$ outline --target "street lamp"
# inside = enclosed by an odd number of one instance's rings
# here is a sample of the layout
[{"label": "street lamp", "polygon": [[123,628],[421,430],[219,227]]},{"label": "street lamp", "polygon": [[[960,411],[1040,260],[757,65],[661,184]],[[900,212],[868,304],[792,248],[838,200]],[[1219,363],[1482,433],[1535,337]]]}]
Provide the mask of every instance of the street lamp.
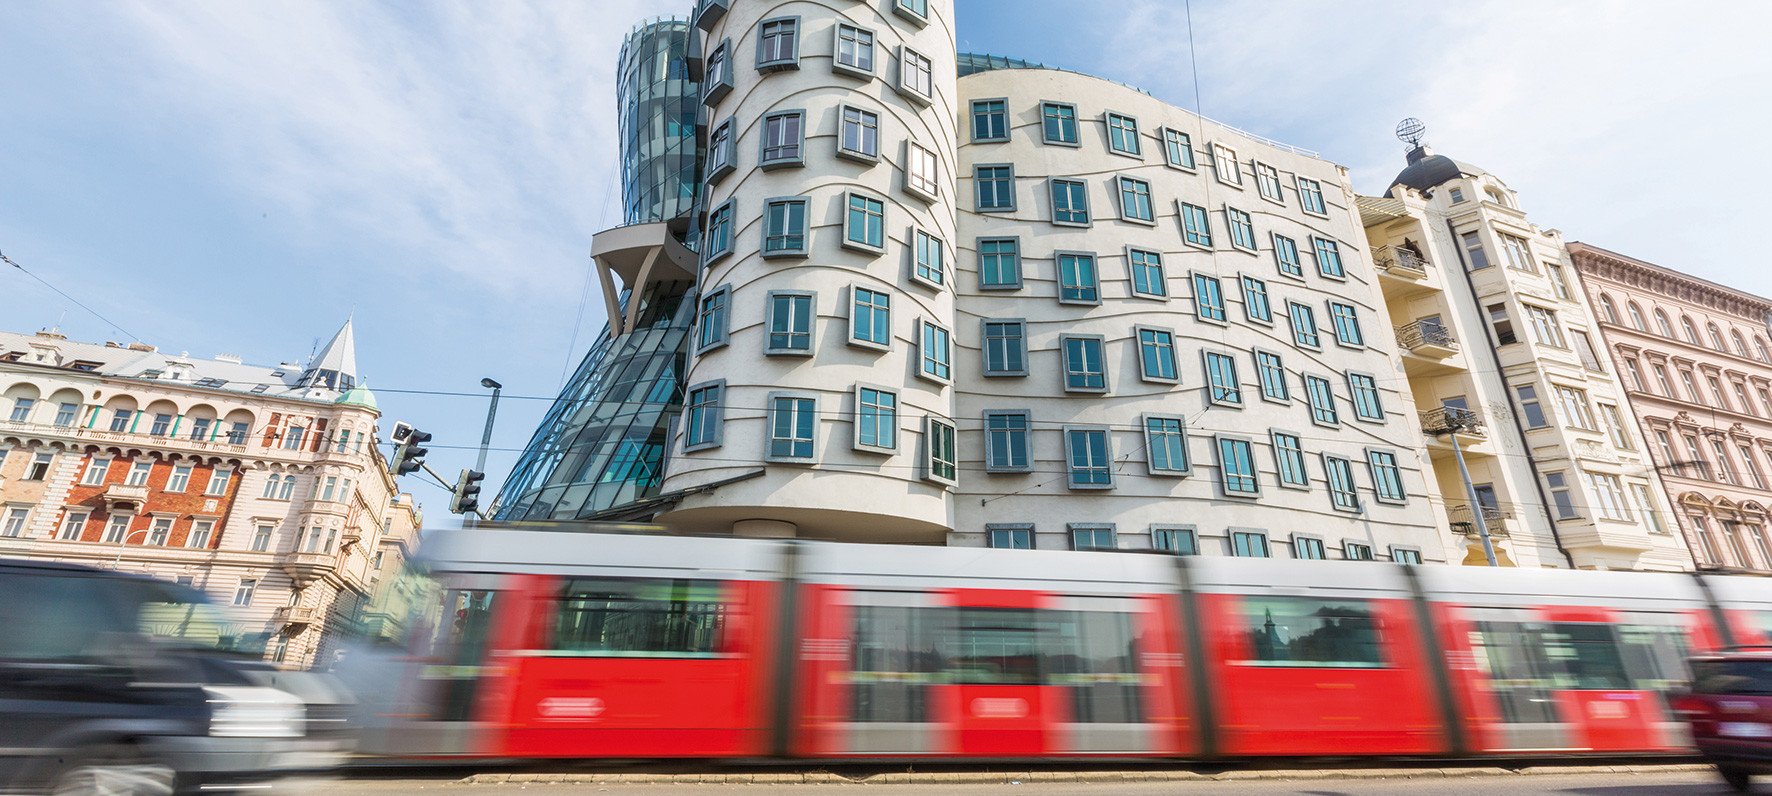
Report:
[{"label": "street lamp", "polygon": [[1499,566],[1488,529],[1483,507],[1468,471],[1458,438],[1458,433],[1475,425],[1475,414],[1467,409],[1459,409],[1456,414],[1449,410],[1457,407],[1443,407],[1439,410],[1444,426],[1433,431],[1435,435],[1445,434],[1451,441],[1458,467],[1465,486],[1474,522],[1489,566],[1494,567]]},{"label": "street lamp", "polygon": [[154,529],[150,527],[127,533],[121,542],[113,566],[113,570],[119,570],[122,556],[126,549],[129,539],[139,534],[146,534],[151,533]]},{"label": "street lamp", "polygon": [[492,390],[489,407],[475,469],[483,473],[494,426],[494,422],[502,384],[491,378],[482,378],[480,382],[481,386]]}]

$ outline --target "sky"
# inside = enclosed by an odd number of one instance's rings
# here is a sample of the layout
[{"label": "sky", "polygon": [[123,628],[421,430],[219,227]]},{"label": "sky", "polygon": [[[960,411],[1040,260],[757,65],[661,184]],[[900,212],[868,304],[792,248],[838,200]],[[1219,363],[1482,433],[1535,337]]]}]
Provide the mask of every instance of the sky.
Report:
[{"label": "sky", "polygon": [[[7,0],[0,3],[0,251],[98,312],[100,320],[11,268],[0,267],[0,329],[56,328],[81,341],[136,338],[191,355],[237,354],[262,365],[306,357],[354,313],[360,369],[381,400],[384,429],[403,419],[435,434],[429,463],[446,476],[472,465],[487,407],[483,376],[505,384],[488,466],[488,501],[548,404],[604,322],[587,255],[591,234],[620,222],[613,73],[622,35],[646,17],[686,13],[691,0],[504,0],[489,2]],[[1772,51],[1758,33],[1772,26],[1772,3],[1687,1],[1678,5],[1577,0],[1317,1],[1137,0],[1096,4],[1051,0],[957,0],[960,50],[1009,55],[1116,79],[1219,121],[1313,151],[1348,168],[1357,191],[1381,193],[1404,162],[1393,129],[1404,116],[1424,120],[1430,147],[1503,178],[1535,222],[1577,239],[1770,297],[1772,274],[1754,255],[1772,149],[1759,143],[1772,123]],[[452,525],[443,490],[408,477],[433,526]]]}]

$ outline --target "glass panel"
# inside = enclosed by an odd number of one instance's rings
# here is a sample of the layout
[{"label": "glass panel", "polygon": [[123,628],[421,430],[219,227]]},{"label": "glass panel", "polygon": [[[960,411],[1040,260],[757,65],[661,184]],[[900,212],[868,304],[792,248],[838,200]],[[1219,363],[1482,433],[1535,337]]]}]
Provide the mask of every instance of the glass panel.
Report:
[{"label": "glass panel", "polygon": [[1298,667],[1377,668],[1385,665],[1380,649],[1381,623],[1368,601],[1278,597],[1244,599],[1239,610],[1253,659],[1239,662],[1245,665]]}]

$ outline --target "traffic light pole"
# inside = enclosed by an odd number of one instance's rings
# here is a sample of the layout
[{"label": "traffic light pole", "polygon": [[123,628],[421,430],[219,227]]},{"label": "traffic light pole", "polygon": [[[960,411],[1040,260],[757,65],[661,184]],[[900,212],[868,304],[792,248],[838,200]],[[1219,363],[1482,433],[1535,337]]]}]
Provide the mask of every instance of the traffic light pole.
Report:
[{"label": "traffic light pole", "polygon": [[[446,489],[453,491],[454,487],[451,482],[445,479],[427,464],[420,465],[424,472],[430,476]],[[465,513],[467,517],[466,527],[473,527],[476,521],[490,519],[478,510]]]}]

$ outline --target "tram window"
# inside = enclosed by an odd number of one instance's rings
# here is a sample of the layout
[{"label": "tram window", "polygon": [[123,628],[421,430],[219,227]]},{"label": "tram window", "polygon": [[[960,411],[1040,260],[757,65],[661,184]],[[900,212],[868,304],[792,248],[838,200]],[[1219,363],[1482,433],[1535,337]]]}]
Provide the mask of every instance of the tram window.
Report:
[{"label": "tram window", "polygon": [[719,583],[712,581],[660,580],[569,579],[560,591],[558,615],[552,649],[558,652],[610,656],[683,657],[709,656],[718,652],[723,613]]},{"label": "tram window", "polygon": [[930,722],[925,686],[935,682],[943,666],[942,658],[934,643],[935,628],[940,609],[867,605],[855,606],[852,658],[852,720],[859,722]]},{"label": "tram window", "polygon": [[1075,649],[1075,623],[1061,623],[1052,612],[1018,609],[961,608],[954,612],[953,622],[946,630],[943,646],[947,661],[948,677],[952,682],[972,684],[1036,685],[1051,669],[1051,652]]},{"label": "tram window", "polygon": [[1056,669],[1050,682],[1072,687],[1072,721],[1080,723],[1139,723],[1143,721],[1139,701],[1140,677],[1138,673],[1132,614],[1120,612],[1075,611],[1058,614],[1058,622],[1071,626],[1066,636],[1074,637],[1077,645],[1075,654],[1050,654],[1049,659]]},{"label": "tram window", "polygon": [[1470,637],[1478,668],[1485,673],[1498,697],[1503,723],[1546,723],[1558,721],[1550,691],[1557,687],[1562,668],[1548,655],[1548,627],[1536,623],[1501,621],[1478,621]]},{"label": "tram window", "polygon": [[1762,695],[1772,695],[1772,661],[1750,660],[1697,661],[1693,666],[1693,692],[1703,694]]},{"label": "tram window", "polygon": [[1547,655],[1562,664],[1567,675],[1568,687],[1597,690],[1630,688],[1630,680],[1626,675],[1624,663],[1611,625],[1596,623],[1556,623],[1545,636]]},{"label": "tram window", "polygon": [[1367,601],[1277,597],[1244,599],[1241,614],[1253,658],[1242,663],[1260,666],[1374,668],[1385,665],[1379,646],[1380,623]]},{"label": "tram window", "polygon": [[1637,690],[1665,691],[1687,681],[1686,661],[1689,651],[1685,630],[1678,625],[1662,624],[1620,624],[1618,631],[1622,658],[1633,688]]}]

